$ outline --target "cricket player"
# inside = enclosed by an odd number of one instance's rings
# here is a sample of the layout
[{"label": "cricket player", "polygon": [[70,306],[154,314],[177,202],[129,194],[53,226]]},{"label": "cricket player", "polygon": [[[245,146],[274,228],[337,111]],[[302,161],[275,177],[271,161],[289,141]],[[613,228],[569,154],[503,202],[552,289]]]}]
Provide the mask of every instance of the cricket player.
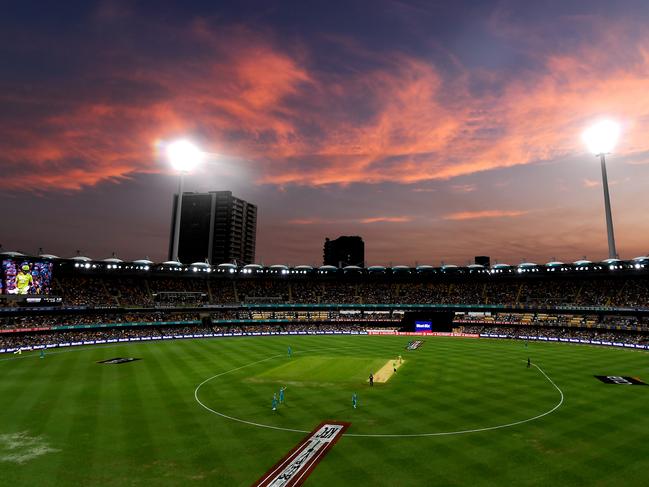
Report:
[{"label": "cricket player", "polygon": [[41,348],[40,355],[40,359],[44,359],[45,357],[45,351],[42,349]]},{"label": "cricket player", "polygon": [[287,352],[289,360],[292,356],[292,350],[291,346],[288,346]]},{"label": "cricket player", "polygon": [[33,285],[33,277],[30,272],[30,268],[28,264],[23,265],[21,270],[16,276],[16,284],[17,294],[29,294],[30,287]]},{"label": "cricket player", "polygon": [[397,371],[396,362],[393,362],[393,372],[396,373]]},{"label": "cricket player", "polygon": [[284,402],[284,392],[286,388],[285,386],[284,386],[280,388],[279,393],[279,404],[283,404]]},{"label": "cricket player", "polygon": [[527,363],[527,368],[530,368],[531,366],[531,362],[529,357],[528,356]]},{"label": "cricket player", "polygon": [[369,383],[370,387],[373,387],[374,381],[374,377],[372,373],[370,373],[369,378]]},{"label": "cricket player", "polygon": [[402,356],[400,355],[398,356],[399,364],[403,363],[402,362]]},{"label": "cricket player", "polygon": [[272,410],[275,411],[277,410],[278,402],[277,398],[277,394],[275,393],[273,393],[272,406]]},{"label": "cricket player", "polygon": [[358,408],[357,407],[357,404],[358,400],[356,392],[354,392],[352,396],[352,404],[354,409]]}]

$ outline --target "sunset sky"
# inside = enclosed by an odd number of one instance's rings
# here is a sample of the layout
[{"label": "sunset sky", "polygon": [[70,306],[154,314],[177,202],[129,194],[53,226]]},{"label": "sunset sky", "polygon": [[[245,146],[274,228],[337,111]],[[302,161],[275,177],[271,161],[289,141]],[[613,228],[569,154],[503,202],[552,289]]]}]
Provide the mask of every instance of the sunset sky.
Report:
[{"label": "sunset sky", "polygon": [[0,243],[4,249],[72,256],[78,250],[91,257],[150,258],[157,261],[167,259],[172,199],[178,178],[158,152],[162,142],[188,136],[210,153],[209,162],[185,180],[187,191],[229,190],[258,206],[257,260],[263,263],[321,264],[324,238],[350,234],[364,237],[368,264],[466,263],[478,254],[503,262],[597,259],[608,257],[599,161],[582,144],[581,131],[604,116],[622,123],[621,141],[607,160],[618,251],[623,259],[649,253],[649,4],[648,0],[477,1],[349,1],[340,2],[145,2],[14,2],[0,14]]}]

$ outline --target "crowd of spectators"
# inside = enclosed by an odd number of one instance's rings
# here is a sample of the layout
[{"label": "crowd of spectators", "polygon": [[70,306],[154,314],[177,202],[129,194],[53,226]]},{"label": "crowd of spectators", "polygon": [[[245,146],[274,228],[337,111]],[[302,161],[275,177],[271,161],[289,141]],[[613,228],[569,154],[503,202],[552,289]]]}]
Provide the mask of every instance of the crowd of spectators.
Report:
[{"label": "crowd of spectators", "polygon": [[97,330],[82,330],[55,332],[0,334],[0,348],[6,349],[31,347],[50,344],[115,339],[123,339],[149,337],[172,337],[192,335],[217,334],[242,334],[284,332],[313,333],[320,332],[326,333],[343,332],[361,332],[367,328],[360,324],[304,323],[298,324],[262,324],[223,326],[208,326],[203,324],[159,327],[155,326],[110,328]]},{"label": "crowd of spectators", "polygon": [[481,280],[468,278],[451,281],[436,280],[426,281],[358,281],[341,279],[325,280],[266,278],[241,279],[205,278],[180,276],[175,278],[133,277],[63,277],[56,278],[53,294],[62,296],[64,305],[111,307],[197,306],[208,304],[271,303],[328,304],[398,304],[494,304],[540,306],[576,305],[593,306],[649,307],[649,281],[646,277],[624,278],[597,277],[562,279],[547,277],[535,280],[523,279]]},{"label": "crowd of spectators", "polygon": [[514,339],[522,337],[535,337],[575,339],[645,345],[649,344],[649,333],[637,333],[625,331],[619,331],[592,329],[581,329],[554,327],[528,326],[523,327],[509,326],[468,325],[462,328],[463,333],[478,334],[486,334],[506,336],[508,338]]},{"label": "crowd of spectators", "polygon": [[562,326],[576,328],[594,328],[635,331],[649,331],[649,318],[644,316],[594,315],[589,314],[583,315],[565,314],[531,313],[488,313],[482,314],[476,313],[457,314],[454,320],[456,324],[473,323],[480,323],[488,325],[497,325],[508,324],[522,326],[538,326],[551,327]]},{"label": "crowd of spectators", "polygon": [[41,327],[82,325],[105,324],[119,324],[145,322],[195,321],[199,320],[199,314],[195,312],[161,312],[132,313],[80,314],[69,314],[59,315],[53,314],[45,315],[4,317],[0,318],[0,329],[40,328]]},{"label": "crowd of spectators", "polygon": [[[24,316],[0,317],[0,330],[7,330],[28,329],[59,326],[93,325],[165,322],[196,322],[201,320],[204,314],[194,311],[180,311],[176,310],[117,313],[107,310],[106,313],[78,314],[44,314]],[[256,320],[260,321],[279,320],[302,322],[359,322],[363,323],[380,322],[400,322],[404,313],[378,311],[357,312],[323,311],[292,311],[288,310],[274,311],[258,311],[225,309],[209,313],[209,318],[214,322],[229,320]]]}]

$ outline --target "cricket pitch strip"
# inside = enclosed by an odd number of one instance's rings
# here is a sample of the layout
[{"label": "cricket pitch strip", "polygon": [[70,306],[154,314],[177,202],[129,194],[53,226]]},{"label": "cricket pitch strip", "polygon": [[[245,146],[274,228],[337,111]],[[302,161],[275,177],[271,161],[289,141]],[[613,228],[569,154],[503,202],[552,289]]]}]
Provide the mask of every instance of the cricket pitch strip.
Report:
[{"label": "cricket pitch strip", "polygon": [[385,365],[374,374],[374,383],[384,383],[388,381],[394,374],[396,369],[400,368],[405,362],[405,360],[392,359],[394,360],[388,360]]}]

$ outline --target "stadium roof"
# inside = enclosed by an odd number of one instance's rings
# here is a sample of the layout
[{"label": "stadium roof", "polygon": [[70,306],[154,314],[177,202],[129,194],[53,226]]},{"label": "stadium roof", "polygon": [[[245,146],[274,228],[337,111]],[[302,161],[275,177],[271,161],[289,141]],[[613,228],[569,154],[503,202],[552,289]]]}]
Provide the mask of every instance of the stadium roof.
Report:
[{"label": "stadium roof", "polygon": [[60,259],[60,257],[52,254],[40,254],[38,257],[40,258],[52,260],[56,259]]},{"label": "stadium roof", "polygon": [[0,255],[3,255],[11,257],[21,257],[26,255],[24,254],[19,252],[13,251],[8,251],[4,252],[0,252]]},{"label": "stadium roof", "polygon": [[199,267],[203,268],[210,267],[210,266],[208,263],[204,262],[195,262],[190,265],[194,267]]},{"label": "stadium roof", "polygon": [[538,264],[531,262],[524,262],[518,265],[520,266],[517,267],[534,267],[538,266]]},{"label": "stadium roof", "polygon": [[169,260],[171,261],[166,261],[162,263],[165,265],[176,266],[180,266],[184,265],[180,262],[178,261]]},{"label": "stadium roof", "polygon": [[146,259],[140,259],[133,261],[134,264],[145,265],[150,265],[154,263],[153,261]]},{"label": "stadium roof", "polygon": [[397,265],[392,267],[392,270],[410,270],[410,267],[406,265]]},{"label": "stadium roof", "polygon": [[123,260],[116,258],[113,257],[109,258],[103,259],[103,262],[110,263],[122,263],[123,261]]},{"label": "stadium roof", "polygon": [[557,261],[552,261],[545,264],[546,267],[554,267],[558,266],[565,265],[563,262]]},{"label": "stadium roof", "polygon": [[592,264],[592,261],[581,259],[583,260],[578,260],[572,263],[575,265],[580,266]]},{"label": "stadium roof", "polygon": [[299,265],[293,268],[295,269],[308,270],[312,270],[313,268],[312,266],[308,265]]},{"label": "stadium roof", "polygon": [[86,256],[83,256],[79,255],[71,258],[71,260],[79,261],[84,262],[88,262],[92,261],[92,259]]}]

